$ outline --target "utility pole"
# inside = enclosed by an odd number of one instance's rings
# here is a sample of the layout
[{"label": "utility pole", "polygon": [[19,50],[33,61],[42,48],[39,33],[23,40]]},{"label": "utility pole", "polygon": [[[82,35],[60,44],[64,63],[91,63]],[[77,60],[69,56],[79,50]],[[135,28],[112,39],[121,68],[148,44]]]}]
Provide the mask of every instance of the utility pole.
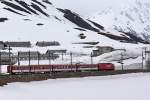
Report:
[{"label": "utility pole", "polygon": [[147,58],[146,55],[147,50],[145,46],[144,50],[145,52],[145,60]]},{"label": "utility pole", "polygon": [[18,66],[20,66],[20,52],[18,52],[18,58],[17,56],[18,60]]},{"label": "utility pole", "polygon": [[9,49],[8,47],[9,51],[9,65],[11,65],[11,61],[10,52],[11,49],[9,44]]},{"label": "utility pole", "polygon": [[124,66],[123,59],[123,53],[121,53],[121,60],[122,70],[124,70]]},{"label": "utility pole", "polygon": [[149,58],[148,59],[146,58],[150,56],[147,56],[148,54],[147,48],[145,47],[143,47],[142,50],[142,69],[144,69],[144,60],[145,58],[145,64],[146,66],[145,67],[147,67],[147,61]]},{"label": "utility pole", "polygon": [[71,66],[73,64],[72,61],[72,55],[73,55],[71,51],[70,56]]},{"label": "utility pole", "polygon": [[51,64],[51,52],[50,51],[48,52],[49,56],[48,59],[49,57],[49,64]]},{"label": "utility pole", "polygon": [[[144,59],[146,60],[146,48],[144,48],[146,47],[142,48],[142,69],[144,69]],[[144,53],[145,53],[145,57],[144,57]]]},{"label": "utility pole", "polygon": [[28,57],[29,61],[29,66],[30,70],[29,70],[31,73],[31,65],[30,67],[31,63],[30,61],[31,59],[30,55],[31,56],[30,51],[29,50],[28,55],[29,53],[29,59]]},{"label": "utility pole", "polygon": [[51,59],[53,62],[54,58],[54,53],[51,53]]},{"label": "utility pole", "polygon": [[30,63],[31,57],[30,58],[31,55],[29,50],[28,55],[29,53],[29,59],[28,57],[29,61],[29,67],[31,65],[31,61]]},{"label": "utility pole", "polygon": [[144,57],[143,56],[144,56],[143,52],[143,48],[142,50],[142,68],[143,70],[144,62]]},{"label": "utility pole", "polygon": [[38,56],[38,65],[41,63],[39,62],[40,60],[40,54],[37,50]]},{"label": "utility pole", "polygon": [[62,62],[64,60],[63,55],[63,51],[62,54]]},{"label": "utility pole", "polygon": [[1,50],[0,52],[0,73],[2,73],[2,70],[1,65],[2,65],[1,62],[2,62],[1,59]]},{"label": "utility pole", "polygon": [[93,53],[91,51],[91,56],[90,54],[91,60],[91,64],[93,64]]}]

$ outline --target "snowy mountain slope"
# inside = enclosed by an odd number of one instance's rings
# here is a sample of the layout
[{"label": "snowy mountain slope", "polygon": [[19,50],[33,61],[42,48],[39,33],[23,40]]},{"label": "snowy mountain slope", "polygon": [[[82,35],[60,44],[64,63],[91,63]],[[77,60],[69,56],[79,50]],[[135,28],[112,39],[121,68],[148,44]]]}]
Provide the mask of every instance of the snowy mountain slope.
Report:
[{"label": "snowy mountain slope", "polygon": [[150,25],[149,27],[150,21],[150,9],[149,11],[150,5],[149,7],[150,3],[148,0],[140,1],[142,0],[130,0],[135,2],[131,3],[125,4],[123,6],[117,5],[115,6],[117,7],[111,6],[106,9],[102,11],[99,11],[94,14],[90,17],[88,18],[90,19],[104,26],[105,26],[106,29],[114,29],[118,31],[123,32],[127,35],[131,36],[133,38],[138,38],[136,39],[142,42],[149,43],[150,41]]},{"label": "snowy mountain slope", "polygon": [[[85,29],[93,31],[107,34],[108,32],[113,34],[114,35],[114,33],[121,34],[124,34],[119,37],[116,37],[117,39],[115,40],[123,40],[130,41],[134,41],[131,36],[129,36],[123,33],[111,32],[107,31],[103,31],[105,28],[99,24],[90,20],[87,20],[81,17],[77,14],[67,9],[63,9],[54,7],[52,3],[49,1],[43,1],[31,0],[21,1],[17,0],[9,1],[4,0],[2,1],[1,2],[1,10],[2,8],[1,15],[2,16],[1,20],[9,21],[9,19],[14,20],[14,18],[16,18],[16,22],[12,22],[18,25],[17,22],[20,24],[25,24],[27,22],[28,24],[31,23],[31,25],[33,25],[33,21],[39,21],[35,23],[38,26],[42,26],[44,25],[44,21],[48,24],[47,21],[50,20],[56,20],[51,22],[53,23],[56,21],[60,24],[66,24],[70,26],[75,28],[76,29],[80,30],[85,31]],[[18,27],[17,26],[13,27],[12,26],[14,25],[11,25],[12,29],[14,29],[14,31],[19,30],[14,27]],[[26,21],[25,23],[21,22],[19,22],[19,19],[24,20],[22,21]],[[19,25],[20,28],[19,29],[22,30],[21,28],[24,27],[23,25]],[[1,23],[2,27],[6,26],[2,24]],[[54,27],[55,26],[59,26],[57,25],[51,25]],[[63,28],[67,31],[70,31],[65,28]],[[15,34],[20,32],[14,32]],[[28,27],[33,28],[34,26],[29,27],[31,26]],[[11,18],[6,18],[9,16]],[[10,23],[6,25],[8,26],[9,24],[10,26]],[[30,34],[31,33],[33,29],[32,28]],[[115,39],[115,37],[114,38],[111,39]],[[22,36],[24,36],[23,34]],[[110,37],[109,35],[108,37]],[[10,13],[12,14],[9,14]],[[14,15],[15,14],[17,15]],[[81,28],[78,28],[79,27]],[[3,30],[2,31],[3,33]],[[115,35],[116,36],[116,34]]]},{"label": "snowy mountain slope", "polygon": [[[0,39],[5,41],[8,40],[14,41],[15,40],[20,41],[24,41],[28,40],[28,41],[49,40],[53,40],[58,41],[64,46],[66,46],[63,48],[71,49],[75,50],[75,45],[72,45],[72,43],[81,42],[101,42],[98,40],[103,40],[104,36],[97,34],[98,33],[110,34],[116,37],[121,39],[130,40],[132,41],[131,37],[128,36],[123,33],[111,30],[111,32],[108,31],[102,26],[101,25],[89,20],[87,20],[79,15],[79,14],[73,12],[67,9],[63,9],[55,7],[50,1],[46,0],[27,0],[23,1],[19,0],[10,0],[12,1],[6,0],[1,0],[0,3],[0,10],[1,8],[0,14],[0,18],[1,20],[0,25],[2,36]],[[82,33],[84,36],[85,34],[85,39],[82,39],[78,36]],[[108,40],[106,41],[113,41],[114,38],[111,39],[107,38]],[[105,44],[105,40],[101,41]],[[79,49],[79,47],[83,48],[80,46],[78,46],[78,50]]]},{"label": "snowy mountain slope", "polygon": [[[2,37],[0,39],[5,41],[9,40],[14,41],[14,40],[21,41],[40,41],[47,40],[51,41],[53,40],[58,41],[63,45],[65,46],[70,45],[67,47],[71,47],[71,44],[74,42],[80,42],[80,41],[84,42],[88,40],[84,39],[86,40],[82,40],[77,36],[83,31],[77,30],[78,29],[83,29],[79,27],[77,22],[77,25],[73,23],[64,17],[64,14],[53,6],[49,1],[45,0],[37,0],[39,1],[33,0],[24,0],[26,1],[13,0],[11,1],[3,0],[0,2],[0,6],[1,12],[0,10],[0,15],[2,22],[0,22],[0,28],[1,28],[0,32],[2,33]],[[86,24],[89,28],[93,28],[93,26],[89,24],[91,23],[85,21],[82,18],[78,17],[78,18],[82,19],[82,22]],[[88,33],[86,32],[87,30],[85,29],[84,28],[85,32],[83,33]],[[89,38],[88,41],[89,42],[90,42]],[[73,28],[78,28],[76,29]],[[98,28],[97,31],[99,30]]]},{"label": "snowy mountain slope", "polygon": [[[97,0],[87,1],[87,2],[84,0],[80,1],[78,0],[74,1],[64,0],[50,0],[55,4],[64,8],[67,8],[72,9],[77,12],[81,14],[82,15],[87,16],[93,14],[93,12],[100,12],[103,10],[105,11],[103,12],[109,12],[109,10],[105,10],[103,9],[107,9],[112,8],[113,10],[112,12],[116,14],[113,15],[118,15],[115,12],[119,13],[121,9],[126,10],[124,9],[131,8],[136,5],[140,5],[140,1],[141,2],[147,5],[148,7],[148,3],[150,3],[148,0],[110,0],[100,0],[102,1]],[[129,39],[125,37],[117,37],[113,35],[102,34],[112,39],[121,40],[121,42],[130,42],[135,43],[139,42],[144,43],[149,43],[149,36],[146,31],[143,33],[138,30],[144,26],[142,24],[138,25],[135,23],[131,23],[134,25],[131,25],[136,27],[136,29],[135,29],[128,27],[127,28],[128,31],[125,31],[119,28],[117,31],[123,32],[123,33],[129,37],[131,38]],[[112,24],[111,26],[108,24],[113,23],[111,17],[113,16],[112,14],[108,15],[102,14],[105,16],[101,16],[101,18],[98,17],[97,13],[96,14],[96,16],[94,13],[94,18],[89,17],[91,18],[88,19],[95,21],[93,22],[97,22],[101,25],[106,27],[105,28],[111,32],[114,26]],[[123,18],[119,16],[118,17],[123,20]],[[129,12],[130,14],[130,9],[126,12]],[[84,9],[80,9],[81,6]],[[130,16],[126,15],[124,15],[128,17]],[[139,29],[139,26],[143,26],[141,27]],[[141,11],[144,12],[145,12],[145,10]],[[121,22],[123,25],[125,24]],[[119,24],[117,23],[117,25],[121,25]],[[143,19],[142,17],[140,20]],[[80,4],[78,3],[79,1],[80,3]],[[133,16],[136,17],[136,16],[137,15]],[[107,28],[110,27],[110,29]],[[145,26],[148,27],[150,26]],[[145,16],[144,14],[143,16]],[[118,22],[120,22],[119,20]],[[116,27],[114,28],[116,29]]]},{"label": "snowy mountain slope", "polygon": [[[38,35],[41,39],[41,33],[43,36],[43,32],[46,35],[51,33],[53,35],[53,39],[59,40],[61,39],[57,36],[61,33],[63,33],[65,38],[69,37],[71,37],[66,35],[73,35],[73,33],[78,34],[88,31],[89,34],[91,30],[92,31],[93,31],[100,34],[108,37],[111,39],[128,42],[135,43],[139,42],[143,43],[147,42],[146,40],[140,39],[129,34],[115,31],[111,30],[105,30],[105,26],[104,28],[101,24],[96,23],[96,22],[89,19],[87,20],[83,17],[82,17],[78,14],[68,9],[63,9],[55,7],[50,1],[46,0],[38,0],[40,1],[34,0],[27,0],[23,1],[19,0],[13,0],[9,1],[5,0],[1,0],[1,11],[0,16],[2,16],[1,19],[2,21],[0,25],[2,29],[1,32],[6,34],[2,37],[4,38],[2,39],[9,40],[7,36],[10,32],[11,30],[11,33],[16,34],[13,36],[18,36],[13,38],[19,40],[23,39],[25,40],[29,39],[30,41],[34,37],[35,33],[38,33]],[[28,31],[23,29],[28,28]],[[38,37],[35,39],[40,40]],[[7,26],[8,30],[5,30]],[[30,38],[27,36],[31,36]],[[60,28],[59,29],[59,30],[56,29]],[[49,28],[51,27],[52,29]],[[68,33],[70,32],[71,34]]]}]

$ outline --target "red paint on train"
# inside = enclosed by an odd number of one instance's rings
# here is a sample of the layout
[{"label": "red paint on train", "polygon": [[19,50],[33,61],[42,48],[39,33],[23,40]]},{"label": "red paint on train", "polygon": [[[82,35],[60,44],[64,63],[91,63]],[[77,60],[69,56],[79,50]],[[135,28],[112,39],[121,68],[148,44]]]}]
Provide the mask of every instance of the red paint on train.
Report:
[{"label": "red paint on train", "polygon": [[86,70],[93,71],[93,70],[106,71],[114,70],[115,68],[114,64],[110,63],[101,63],[99,64],[71,64],[73,65],[69,64],[60,64],[44,65],[29,65],[31,66],[26,65],[22,66],[24,65],[18,66],[12,65],[7,67],[7,72],[10,73],[23,73],[38,72],[45,72],[60,71],[82,71]]},{"label": "red paint on train", "polygon": [[101,70],[107,70],[105,71],[110,70],[114,70],[115,68],[114,64],[110,63],[100,63],[102,64],[98,64],[98,68],[101,72]]}]

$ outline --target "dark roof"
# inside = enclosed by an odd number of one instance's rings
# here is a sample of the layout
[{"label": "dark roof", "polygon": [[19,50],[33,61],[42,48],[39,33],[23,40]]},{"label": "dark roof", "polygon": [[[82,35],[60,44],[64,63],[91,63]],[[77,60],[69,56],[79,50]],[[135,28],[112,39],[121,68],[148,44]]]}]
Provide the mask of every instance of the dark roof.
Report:
[{"label": "dark roof", "polygon": [[9,41],[5,42],[6,45],[12,47],[31,47],[31,45],[30,41],[22,41],[18,42],[16,41],[10,42],[12,41]]},{"label": "dark roof", "polygon": [[60,43],[56,41],[39,41],[35,44],[40,47],[53,46],[60,46]]},{"label": "dark roof", "polygon": [[92,45],[96,45],[100,42],[78,42],[76,43],[71,43],[74,44],[85,44]]},{"label": "dark roof", "polygon": [[98,46],[95,48],[112,48],[113,50],[113,47],[109,46]]},{"label": "dark roof", "polygon": [[29,55],[30,52],[30,55],[36,55],[41,54],[37,51],[29,51],[25,52],[21,51],[20,53],[19,51],[19,55]]},{"label": "dark roof", "polygon": [[46,54],[47,53],[66,53],[68,51],[66,50],[47,50]]},{"label": "dark roof", "polygon": [[[2,56],[3,55],[9,55],[9,53],[9,52],[0,52]],[[10,52],[10,54],[12,54],[12,52]]]}]

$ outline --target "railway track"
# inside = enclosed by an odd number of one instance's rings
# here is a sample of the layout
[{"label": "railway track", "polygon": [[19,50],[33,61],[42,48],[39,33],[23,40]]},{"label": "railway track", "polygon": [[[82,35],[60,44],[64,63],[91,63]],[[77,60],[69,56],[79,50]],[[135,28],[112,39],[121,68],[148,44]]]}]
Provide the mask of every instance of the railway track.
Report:
[{"label": "railway track", "polygon": [[20,74],[13,75],[7,74],[1,74],[0,77],[0,86],[7,85],[8,83],[19,82],[23,82],[38,81],[50,79],[63,78],[77,78],[81,77],[96,76],[100,76],[115,75],[121,74],[136,73],[144,72],[145,73],[149,73],[150,71],[150,70],[146,70],[139,69],[135,70],[125,70],[109,71],[93,71],[89,72],[91,71],[79,72],[57,72],[49,73],[41,74],[43,73],[38,73],[34,74],[36,73]]}]

